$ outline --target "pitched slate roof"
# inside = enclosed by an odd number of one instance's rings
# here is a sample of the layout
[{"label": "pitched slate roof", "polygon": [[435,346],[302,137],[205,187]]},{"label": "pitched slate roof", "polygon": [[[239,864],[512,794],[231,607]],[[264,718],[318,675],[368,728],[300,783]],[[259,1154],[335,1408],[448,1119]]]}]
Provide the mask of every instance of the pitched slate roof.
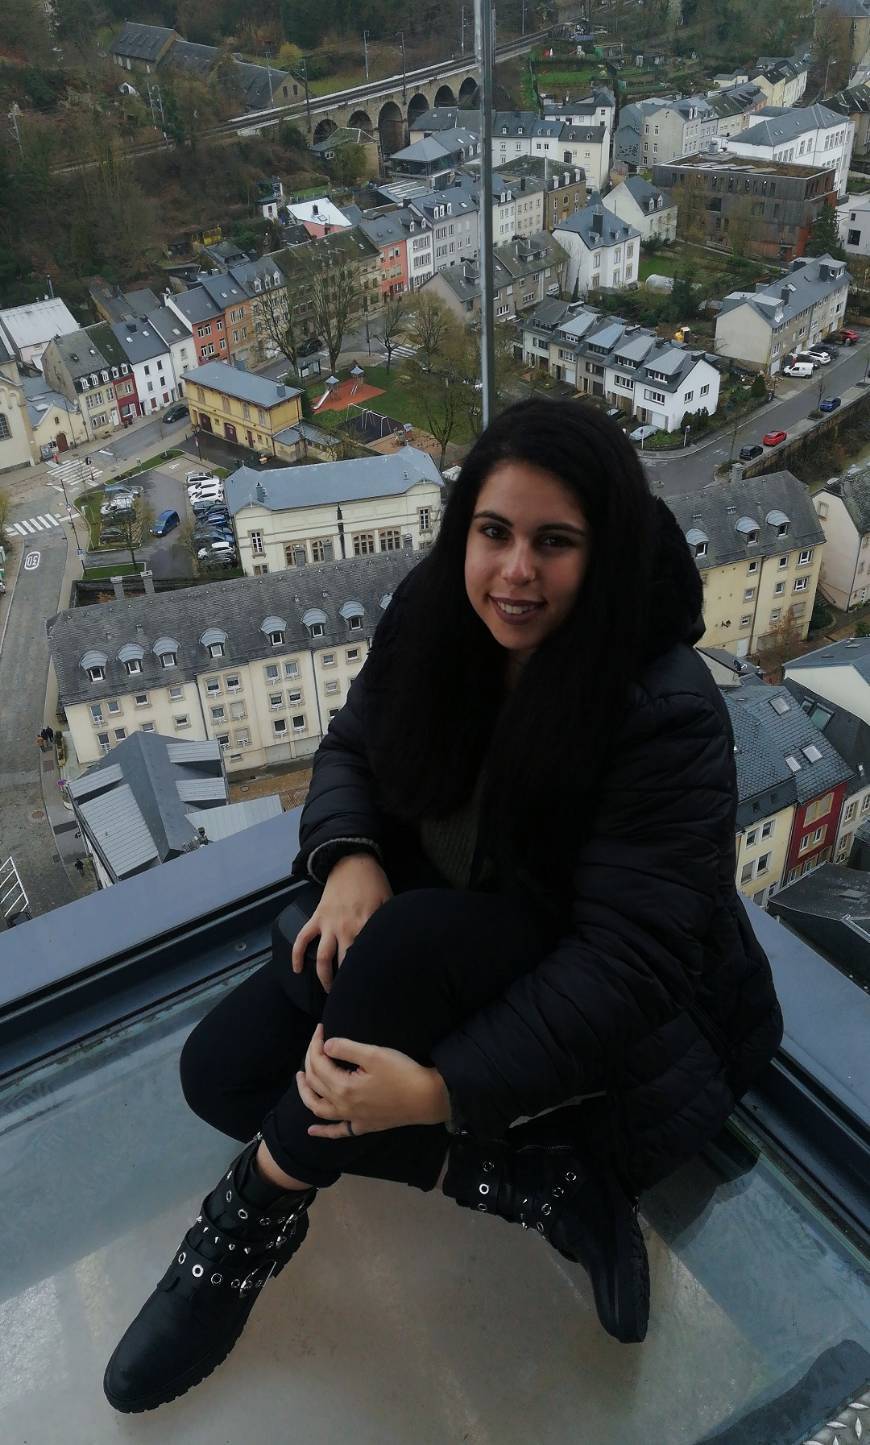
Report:
[{"label": "pitched slate roof", "polygon": [[200,285],[195,285],[171,297],[173,304],[178,306],[184,317],[191,326],[213,319],[223,314],[223,308],[215,303],[210,294]]},{"label": "pitched slate roof", "polygon": [[826,483],[825,491],[841,498],[848,514],[860,535],[870,533],[870,466],[851,469]]},{"label": "pitched slate roof", "polygon": [[852,667],[864,681],[870,683],[870,638],[853,638],[829,644],[813,652],[806,653],[787,662],[787,674],[798,673],[806,668],[823,669],[838,667]]},{"label": "pitched slate roof", "polygon": [[110,53],[119,57],[144,62],[155,62],[169,41],[177,38],[175,31],[171,28],[127,21],[110,46]]},{"label": "pitched slate roof", "polygon": [[[805,486],[789,471],[783,470],[731,482],[722,482],[687,494],[667,496],[667,502],[685,535],[693,530],[702,533],[707,543],[706,555],[696,558],[701,571],[758,556],[773,555],[824,544],[825,536]],[[777,515],[786,517],[790,527],[785,535],[778,536]],[[751,528],[757,529],[758,542],[752,544],[746,540]]]},{"label": "pitched slate roof", "polygon": [[[577,210],[554,226],[555,236],[564,231],[577,234],[589,250],[596,250],[604,246],[612,246],[640,236],[640,232],[604,206],[598,193],[593,193],[585,207]],[[600,219],[600,230],[595,229],[595,219]]]},{"label": "pitched slate roof", "polygon": [[434,483],[443,488],[441,475],[430,455],[412,446],[406,446],[394,453],[348,460],[264,470],[242,466],[225,479],[225,492],[229,509],[234,516],[248,505],[262,506],[272,511],[324,504],[337,504],[383,496],[402,495],[419,482]]},{"label": "pitched slate roof", "polygon": [[301,395],[300,389],[274,382],[264,377],[247,372],[221,361],[211,361],[183,373],[182,380],[188,385],[192,383],[212,388],[239,400],[267,409],[280,404],[290,398]]},{"label": "pitched slate roof", "polygon": [[830,295],[834,291],[850,285],[852,277],[843,263],[827,254],[810,259],[798,258],[792,262],[788,271],[774,282],[767,285],[759,285],[754,292],[738,291],[729,293],[722,301],[720,316],[742,305],[749,305],[769,326],[778,325]]},{"label": "pitched slate roof", "polygon": [[773,147],[789,141],[812,129],[825,129],[843,124],[843,116],[818,102],[808,106],[780,107],[765,107],[759,113],[759,120],[732,140],[732,144],[767,146]]},{"label": "pitched slate roof", "polygon": [[[733,722],[740,708],[760,726],[760,732],[754,733],[754,743],[776,757],[793,776],[797,801],[802,804],[851,779],[853,771],[823,732],[813,724],[785,686],[770,686],[752,678],[726,694],[725,699]],[[765,772],[772,758],[760,765],[753,759],[746,759],[745,780],[755,782]],[[741,756],[738,743],[737,763],[739,776]]]},{"label": "pitched slate roof", "polygon": [[191,823],[181,792],[185,784],[212,778],[217,785],[215,798],[226,805],[228,794],[222,768],[220,746],[215,740],[199,744],[196,758],[189,757],[176,738],[138,731],[113,748],[110,756],[90,766],[68,789],[117,879],[140,870],[143,864],[157,864],[181,852],[196,839],[196,825]]},{"label": "pitched slate roof", "polygon": [[[276,654],[261,626],[267,617],[276,616],[286,620],[284,653],[309,650],[312,642],[302,620],[310,608],[320,609],[326,616],[324,637],[317,644],[324,647],[347,639],[347,628],[339,609],[348,601],[358,602],[364,610],[364,637],[371,637],[383,610],[381,603],[420,560],[420,554],[404,550],[273,573],[266,576],[225,579],[185,589],[139,596],[62,612],[47,620],[46,629],[63,705],[97,701],[130,691],[130,679],[117,655],[126,644],[135,643],[142,649],[142,672],[136,676],[137,690],[193,681],[198,675],[258,659],[271,660]],[[225,635],[225,656],[216,661],[200,639],[215,628]],[[105,658],[103,682],[92,683],[81,663],[88,653]],[[175,643],[176,668],[164,669],[154,646]]]},{"label": "pitched slate roof", "polygon": [[110,329],[125,358],[132,363],[143,363],[168,353],[167,343],[157,330],[146,321],[122,321],[112,324]]},{"label": "pitched slate roof", "polygon": [[204,80],[208,78],[219,58],[221,53],[218,47],[177,39],[166,58],[167,66],[196,76]]},{"label": "pitched slate roof", "polygon": [[82,329],[70,334],[55,337],[51,344],[56,347],[65,369],[71,377],[75,379],[93,374],[109,368],[111,364],[99,348],[95,338],[88,329]]},{"label": "pitched slate roof", "polygon": [[55,297],[40,301],[28,303],[0,311],[0,335],[10,346],[13,351],[20,351],[26,348],[44,343],[55,336],[78,332],[78,323],[61,298]]},{"label": "pitched slate roof", "polygon": [[270,67],[242,61],[234,58],[233,78],[241,90],[246,108],[250,110],[266,109],[276,103],[275,97],[281,85],[291,78],[288,73]]},{"label": "pitched slate roof", "polygon": [[[870,112],[870,84],[864,82],[837,92],[834,96],[826,98],[825,106],[844,115],[863,114]],[[870,16],[870,8],[867,15]]]},{"label": "pitched slate roof", "polygon": [[863,788],[870,779],[870,726],[862,719],[838,704],[825,698],[804,685],[797,677],[786,677],[783,684],[789,691],[818,728],[823,732],[844,759],[856,773],[855,788]]}]

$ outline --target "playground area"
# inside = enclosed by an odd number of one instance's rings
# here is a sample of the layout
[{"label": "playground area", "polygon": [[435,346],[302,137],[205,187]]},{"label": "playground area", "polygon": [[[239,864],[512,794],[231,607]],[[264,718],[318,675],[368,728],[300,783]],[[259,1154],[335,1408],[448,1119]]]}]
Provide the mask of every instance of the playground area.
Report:
[{"label": "playground area", "polygon": [[314,414],[329,411],[345,411],[352,404],[359,405],[383,394],[381,389],[365,381],[363,369],[356,364],[345,379],[340,380],[333,375],[326,379],[324,392],[316,399],[312,401],[312,410]]}]

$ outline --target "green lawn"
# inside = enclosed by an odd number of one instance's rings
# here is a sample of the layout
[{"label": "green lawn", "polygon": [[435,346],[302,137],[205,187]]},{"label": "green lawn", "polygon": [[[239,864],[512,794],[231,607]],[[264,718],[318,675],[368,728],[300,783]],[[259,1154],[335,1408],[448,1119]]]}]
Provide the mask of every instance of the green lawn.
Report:
[{"label": "green lawn", "polygon": [[144,471],[159,467],[164,461],[176,458],[182,454],[178,449],[170,449],[141,462],[124,472],[116,475],[111,479],[111,483],[127,480]]},{"label": "green lawn", "polygon": [[[420,400],[417,381],[398,364],[394,363],[388,376],[385,366],[365,366],[365,378],[368,383],[382,389],[383,395],[372,398],[363,404],[374,411],[402,422],[407,422],[423,430],[428,430],[425,409]],[[463,415],[451,440],[457,443],[470,442],[474,436],[467,418]],[[306,392],[313,403],[323,392],[323,384],[309,386]],[[348,413],[332,412],[324,415],[337,417],[344,420]],[[311,418],[316,424],[317,414],[313,413]]]},{"label": "green lawn", "polygon": [[83,580],[89,580],[93,581],[107,579],[111,577],[125,575],[133,575],[140,571],[145,564],[143,563],[136,567],[129,563],[123,563],[112,566],[105,566],[89,567],[85,569]]}]

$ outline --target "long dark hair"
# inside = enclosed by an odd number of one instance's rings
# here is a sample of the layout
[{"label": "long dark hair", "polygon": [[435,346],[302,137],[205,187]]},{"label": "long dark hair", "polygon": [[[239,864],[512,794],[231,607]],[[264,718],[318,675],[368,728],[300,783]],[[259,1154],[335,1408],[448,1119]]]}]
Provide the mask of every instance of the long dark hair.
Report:
[{"label": "long dark hair", "polygon": [[[620,428],[588,404],[578,401],[531,400],[513,405],[494,420],[471,449],[444,511],[438,538],[429,556],[415,570],[397,607],[392,645],[372,652],[371,742],[382,761],[377,770],[389,810],[407,821],[450,813],[467,799],[486,759],[486,830],[503,855],[539,874],[552,863],[547,838],[557,851],[582,793],[596,777],[643,654],[647,634],[656,523],[655,505],[636,453]],[[523,461],[553,473],[578,499],[590,527],[589,561],[577,603],[568,618],[533,654],[513,691],[505,695],[506,655],[469,604],[464,579],[466,542],[480,490],[492,470],[504,461]]]}]

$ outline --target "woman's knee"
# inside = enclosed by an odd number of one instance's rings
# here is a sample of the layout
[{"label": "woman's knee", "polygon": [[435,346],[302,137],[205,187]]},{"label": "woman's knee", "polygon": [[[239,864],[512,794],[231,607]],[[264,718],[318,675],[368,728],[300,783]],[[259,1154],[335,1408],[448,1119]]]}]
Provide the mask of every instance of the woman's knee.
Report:
[{"label": "woman's knee", "polygon": [[210,1038],[209,1016],[205,1016],[193,1030],[183,1045],[179,1060],[179,1074],[182,1091],[186,1102],[192,1111],[207,1122],[212,1123],[219,1110],[219,1102],[221,1094],[221,1073],[220,1056],[214,1045],[214,1040]]}]

